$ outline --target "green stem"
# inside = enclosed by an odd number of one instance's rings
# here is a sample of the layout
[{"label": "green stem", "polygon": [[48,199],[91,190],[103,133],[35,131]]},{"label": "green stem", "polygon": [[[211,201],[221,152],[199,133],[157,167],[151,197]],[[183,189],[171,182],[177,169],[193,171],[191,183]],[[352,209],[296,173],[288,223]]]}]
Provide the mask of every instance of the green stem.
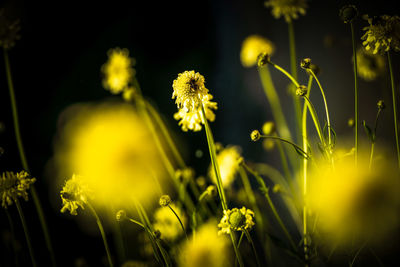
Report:
[{"label": "green stem", "polygon": [[247,164],[243,163],[244,168],[255,177],[260,187],[261,192],[263,193],[266,198],[269,205],[276,219],[290,243],[294,251],[298,251],[296,245],[283,222],[277,211],[275,206],[272,201],[269,195],[269,189],[265,184],[261,176],[256,172],[250,168]]},{"label": "green stem", "polygon": [[235,254],[240,267],[244,267],[244,264],[241,256],[237,246],[236,243],[236,238],[233,232],[231,230],[230,235],[231,239]]},{"label": "green stem", "polygon": [[17,243],[16,239],[14,226],[11,215],[10,214],[8,211],[8,209],[4,209],[8,219],[10,227],[12,241],[12,245],[14,252],[14,254],[15,266],[19,266],[19,263],[17,249]]},{"label": "green stem", "polygon": [[251,245],[252,249],[256,259],[257,265],[257,266],[261,267],[261,266],[257,252],[253,241],[250,234],[247,229],[244,229],[243,231],[245,234],[247,238],[247,239]]},{"label": "green stem", "polygon": [[322,145],[325,149],[326,146],[326,143],[322,133],[322,130],[318,117],[314,106],[310,100],[307,96],[304,96],[305,101],[308,107],[308,109],[313,120],[317,133]]},{"label": "green stem", "polygon": [[[7,51],[8,50],[4,49],[4,57],[6,73],[9,91],[12,111],[13,121],[17,145],[21,162],[23,169],[29,173],[29,167],[26,158],[22,141],[19,125],[18,112],[17,105],[12,77],[10,64]],[[51,260],[53,266],[56,266],[55,256],[54,253],[47,224],[41,204],[34,185],[31,185],[31,193],[34,203],[41,225],[43,232],[45,238],[46,246],[49,252]]]},{"label": "green stem", "polygon": [[187,240],[188,238],[186,231],[182,222],[178,215],[170,205],[168,205],[169,209],[173,212],[179,222],[183,232],[185,234],[186,238]]},{"label": "green stem", "polygon": [[34,253],[33,249],[29,232],[25,218],[24,214],[21,207],[18,199],[15,199],[15,203],[21,220],[25,236],[29,251],[30,257],[32,262],[32,266],[36,267],[37,265],[34,255]]},{"label": "green stem", "polygon": [[400,169],[400,151],[399,142],[397,118],[397,109],[396,96],[394,80],[393,72],[392,67],[390,52],[388,51],[387,53],[388,63],[390,75],[391,83],[392,95],[393,107],[394,121],[394,125],[396,144],[397,158],[398,162],[398,166]]},{"label": "green stem", "polygon": [[379,116],[382,110],[381,108],[378,108],[378,111],[376,116],[374,129],[373,132],[373,139],[371,143],[370,159],[369,164],[369,168],[371,171],[373,159],[374,153],[375,144],[376,140],[376,135],[378,122]]},{"label": "green stem", "polygon": [[351,28],[352,42],[353,54],[354,80],[355,100],[354,98],[355,117],[354,119],[355,121],[355,164],[357,167],[358,159],[358,152],[359,148],[358,135],[358,124],[359,120],[358,101],[358,97],[359,99],[358,92],[358,81],[357,77],[358,73],[357,68],[357,63],[356,46],[354,29],[353,22],[350,23]]},{"label": "green stem", "polygon": [[270,64],[275,68],[281,72],[291,80],[291,81],[296,87],[297,89],[300,86],[299,83],[298,83],[296,78],[295,78],[284,69],[278,65],[270,61],[267,62]]},{"label": "green stem", "polygon": [[213,136],[206,117],[205,116],[205,109],[203,103],[201,106],[202,110],[201,114],[202,120],[204,124],[206,134],[208,145],[211,161],[215,174],[215,175],[217,182],[217,187],[223,210],[227,210],[228,208],[226,198],[223,187],[222,180],[218,163],[216,153],[215,144]]},{"label": "green stem", "polygon": [[91,211],[95,218],[102,237],[105,248],[107,255],[108,260],[110,267],[113,267],[113,264],[110,251],[106,237],[103,226],[99,217],[92,205],[88,202],[87,201],[87,205]]},{"label": "green stem", "polygon": [[299,152],[303,157],[308,159],[310,156],[300,147],[292,142],[277,136],[264,135],[260,135],[261,138],[267,138],[279,140],[282,142],[292,145],[296,151],[297,152]]}]

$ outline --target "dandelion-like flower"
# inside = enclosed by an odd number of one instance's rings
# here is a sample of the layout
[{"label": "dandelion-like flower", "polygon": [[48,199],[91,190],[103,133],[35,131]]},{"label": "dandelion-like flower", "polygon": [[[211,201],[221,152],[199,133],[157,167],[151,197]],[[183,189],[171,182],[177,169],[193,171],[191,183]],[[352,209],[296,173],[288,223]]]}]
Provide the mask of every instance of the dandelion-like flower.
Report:
[{"label": "dandelion-like flower", "polygon": [[244,207],[240,208],[242,209],[234,208],[230,210],[224,210],[224,215],[218,225],[221,229],[218,233],[219,235],[224,233],[229,234],[233,231],[242,231],[247,230],[252,228],[255,224],[253,220],[254,216],[254,212],[251,210]]},{"label": "dandelion-like flower", "polygon": [[241,50],[240,55],[241,62],[244,67],[251,67],[255,65],[257,63],[258,57],[261,53],[265,53],[270,56],[275,52],[275,45],[269,40],[261,36],[257,35],[250,35],[243,41]]},{"label": "dandelion-like flower", "polygon": [[8,49],[12,48],[15,44],[16,40],[20,39],[20,37],[19,33],[20,27],[19,20],[10,21],[5,15],[5,9],[0,9],[0,47],[2,47],[6,49]]},{"label": "dandelion-like flower", "polygon": [[0,177],[0,194],[3,208],[6,208],[14,202],[20,197],[27,201],[28,199],[28,194],[27,190],[29,189],[31,184],[32,184],[37,180],[34,178],[30,178],[29,174],[25,171],[21,171],[17,173],[11,172],[4,172]]},{"label": "dandelion-like flower", "polygon": [[111,92],[111,93],[116,94],[123,92],[127,88],[129,83],[135,72],[132,67],[136,61],[129,57],[129,51],[126,49],[114,48],[116,49],[110,49],[107,53],[108,57],[108,61],[101,67],[101,70],[104,75],[103,83],[103,87]]},{"label": "dandelion-like flower", "polygon": [[375,17],[371,18],[367,15],[363,17],[368,21],[369,26],[364,27],[365,34],[361,38],[366,50],[372,50],[374,55],[378,53],[382,54],[390,50],[400,51],[400,16],[393,16],[383,15],[379,17]]},{"label": "dandelion-like flower", "polygon": [[[241,148],[238,146],[228,146],[225,148],[220,150],[217,155],[217,160],[220,170],[223,187],[228,187],[232,184],[237,173],[239,169],[239,161],[241,158]],[[214,170],[211,165],[209,168],[209,174],[213,182],[216,183],[217,179],[216,179]]]},{"label": "dandelion-like flower", "polygon": [[305,15],[307,6],[306,0],[269,0],[264,3],[266,7],[271,7],[272,11],[271,11],[273,16],[278,19],[283,15],[286,21],[286,22],[290,22],[295,19],[299,18],[299,14],[301,15]]},{"label": "dandelion-like flower", "polygon": [[196,131],[200,131],[202,127],[201,124],[204,123],[201,115],[202,109],[201,105],[204,105],[205,115],[206,119],[213,121],[215,120],[215,115],[213,111],[217,109],[217,103],[211,101],[213,97],[211,94],[208,94],[208,89],[204,86],[205,81],[204,77],[200,73],[193,71],[188,71],[178,74],[178,78],[173,81],[173,90],[172,99],[176,99],[175,103],[177,104],[179,110],[174,115],[174,119],[179,120],[179,124],[184,132],[189,130]]},{"label": "dandelion-like flower", "polygon": [[367,81],[373,81],[385,71],[385,60],[383,56],[379,54],[373,54],[372,50],[367,50],[363,47],[360,47],[357,51],[356,53],[357,57],[357,65],[358,75],[363,79]]},{"label": "dandelion-like flower", "polygon": [[[183,234],[181,226],[175,214],[169,208],[161,207],[154,212],[154,221],[153,225],[155,229],[159,230],[161,233],[161,238],[162,238],[168,241],[173,241]],[[187,220],[182,209],[181,209],[173,203],[168,204],[175,212],[180,219],[185,228]]]},{"label": "dandelion-like flower", "polygon": [[203,267],[205,266],[210,267],[219,267],[232,266],[232,257],[229,240],[226,236],[219,236],[217,233],[217,228],[213,220],[202,225],[198,230],[195,237],[184,241],[184,243],[180,246],[178,254],[178,267]]},{"label": "dandelion-like flower", "polygon": [[77,175],[73,174],[71,178],[65,182],[65,184],[60,193],[61,198],[63,207],[61,209],[62,213],[69,211],[71,215],[77,215],[77,210],[80,206],[84,210],[84,206],[87,202],[89,197],[91,197],[92,193],[88,186],[85,182],[82,176]]}]

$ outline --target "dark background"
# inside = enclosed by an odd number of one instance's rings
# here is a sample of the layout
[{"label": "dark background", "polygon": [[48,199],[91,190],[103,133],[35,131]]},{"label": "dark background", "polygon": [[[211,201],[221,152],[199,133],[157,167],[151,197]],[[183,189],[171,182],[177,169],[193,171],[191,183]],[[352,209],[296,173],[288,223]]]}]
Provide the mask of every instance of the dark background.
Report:
[{"label": "dark background", "polygon": [[[268,38],[276,44],[277,50],[272,60],[289,70],[289,54],[287,26],[283,19],[275,20],[261,0],[247,1],[232,0],[186,1],[109,1],[105,3],[77,1],[16,1],[0,1],[0,7],[5,7],[7,17],[21,19],[21,38],[9,52],[23,141],[31,173],[38,179],[36,186],[43,204],[60,266],[72,266],[76,258],[83,257],[90,266],[99,266],[104,248],[99,237],[82,231],[71,216],[59,214],[60,203],[49,203],[55,197],[49,195],[60,190],[50,189],[52,177],[46,176],[46,164],[53,154],[52,140],[56,132],[57,117],[63,109],[76,102],[97,101],[112,97],[101,85],[100,67],[107,59],[106,52],[111,48],[119,47],[129,49],[131,57],[136,59],[136,74],[145,96],[152,100],[165,117],[166,122],[176,136],[189,164],[203,175],[208,164],[208,156],[198,160],[193,153],[199,148],[207,153],[204,133],[182,132],[172,117],[177,107],[171,99],[173,81],[180,72],[194,69],[205,76],[207,87],[219,105],[215,122],[211,124],[216,140],[226,144],[236,144],[242,147],[244,157],[249,160],[274,162],[275,154],[262,152],[261,143],[252,143],[248,137],[252,129],[261,128],[264,121],[272,119],[255,67],[247,70],[241,66],[239,55],[242,41],[250,34],[259,34]],[[309,1],[308,14],[295,21],[298,60],[309,56],[322,70],[320,79],[325,88],[333,124],[338,135],[351,137],[352,131],[347,125],[347,119],[353,116],[353,77],[351,61],[352,50],[349,26],[342,23],[338,17],[339,9],[345,4],[352,3],[357,5],[361,14],[379,15],[383,14],[394,15],[400,13],[391,1]],[[388,107],[383,115],[380,133],[388,142],[393,142],[391,99],[388,77],[384,76],[376,82],[368,83],[360,81],[360,118],[372,124],[376,113],[376,102],[380,99],[385,99]],[[14,135],[5,69],[3,62],[0,66],[0,120],[1,124],[0,145],[5,151],[0,158],[0,171],[19,171],[21,167]],[[23,204],[30,226],[39,262],[46,265],[47,258],[39,224],[32,201]],[[291,100],[286,94],[287,79],[278,73],[273,71],[273,77],[282,99],[282,105],[289,120],[293,123]],[[0,213],[1,236],[0,253],[0,267],[11,256],[12,250],[2,249],[8,227],[4,214]],[[366,22],[360,18],[356,23],[358,42]],[[397,87],[398,77],[399,56],[394,53],[393,58]],[[9,208],[16,221],[16,227],[20,227],[14,207]],[[29,262],[24,253],[20,253],[21,262]],[[26,250],[22,233],[20,237],[22,250]],[[315,102],[318,107],[322,104],[317,94]],[[307,77],[302,74],[299,79],[305,84]],[[328,36],[333,42],[329,45],[325,44]]]}]

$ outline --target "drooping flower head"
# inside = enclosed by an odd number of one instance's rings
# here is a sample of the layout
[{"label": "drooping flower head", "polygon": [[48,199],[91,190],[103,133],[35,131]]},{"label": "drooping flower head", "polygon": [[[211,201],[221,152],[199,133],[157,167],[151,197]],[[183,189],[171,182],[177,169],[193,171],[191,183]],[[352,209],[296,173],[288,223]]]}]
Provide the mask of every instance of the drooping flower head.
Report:
[{"label": "drooping flower head", "polygon": [[12,48],[15,44],[16,40],[20,39],[20,37],[19,33],[20,27],[19,20],[10,21],[6,16],[5,13],[5,9],[0,9],[0,47],[2,47],[7,50],[8,49]]},{"label": "drooping flower head", "polygon": [[275,45],[269,40],[261,36],[257,35],[250,35],[243,41],[241,50],[240,55],[241,62],[244,67],[251,67],[255,65],[257,63],[258,57],[261,53],[265,53],[270,56],[275,52]]},{"label": "drooping flower head", "polygon": [[367,81],[372,81],[385,72],[385,60],[383,56],[379,54],[373,54],[371,50],[367,50],[363,47],[360,47],[357,51],[356,53],[357,57],[357,65],[358,75],[363,79]]},{"label": "drooping flower head", "polygon": [[110,49],[107,53],[108,57],[108,61],[100,68],[104,76],[103,81],[103,87],[109,91],[114,94],[118,94],[124,91],[128,86],[131,79],[135,73],[135,71],[132,67],[135,63],[134,59],[129,57],[129,51],[126,49],[114,48],[116,49]]},{"label": "drooping flower head", "polygon": [[[241,151],[240,147],[236,146],[228,146],[220,150],[217,155],[217,160],[220,170],[223,187],[228,187],[232,184],[237,173],[239,169],[239,161],[241,158]],[[213,182],[216,183],[216,179],[214,170],[211,165],[209,168],[209,174]]]},{"label": "drooping flower head", "polygon": [[242,209],[234,208],[230,210],[224,210],[224,215],[218,225],[221,229],[222,230],[219,230],[218,234],[224,234],[222,233],[230,234],[232,230],[233,231],[241,231],[251,229],[255,224],[253,220],[254,216],[254,212],[251,210],[244,207],[240,208]]},{"label": "drooping flower head", "polygon": [[27,201],[28,199],[28,194],[27,190],[29,189],[31,184],[32,184],[37,180],[34,178],[30,178],[29,174],[25,171],[21,171],[17,173],[11,172],[4,172],[0,177],[0,193],[2,204],[1,204],[3,208],[6,208],[14,202],[20,197]]},{"label": "drooping flower head", "polygon": [[293,20],[298,18],[299,14],[304,15],[305,15],[307,6],[306,0],[269,0],[265,2],[265,6],[267,7],[271,7],[271,11],[273,16],[278,19],[283,15],[286,21],[286,22],[290,22]]},{"label": "drooping flower head", "polygon": [[372,49],[374,55],[375,54],[379,53],[382,54],[390,50],[400,51],[400,16],[393,16],[383,15],[379,17],[375,17],[371,18],[367,15],[363,17],[368,21],[369,26],[364,27],[365,34],[361,38],[366,50]]},{"label": "drooping flower head", "polygon": [[[154,220],[153,227],[161,233],[161,238],[169,241],[173,241],[180,237],[183,233],[181,226],[175,214],[171,210],[170,208],[160,207],[154,213]],[[185,227],[187,223],[187,220],[183,210],[173,203],[168,204],[176,213]]]},{"label": "drooping flower head", "polygon": [[60,193],[61,198],[63,207],[61,209],[62,213],[69,211],[71,215],[77,215],[77,210],[80,206],[83,210],[85,208],[84,206],[91,197],[93,193],[85,182],[82,176],[77,175],[73,174],[71,178],[65,182],[65,184]]},{"label": "drooping flower head", "polygon": [[194,267],[218,267],[231,266],[232,261],[231,256],[232,258],[229,240],[226,236],[221,236],[217,234],[217,229],[216,224],[213,220],[202,225],[198,230],[195,237],[184,241],[184,243],[180,246],[178,258],[178,267],[185,267],[189,266]]}]

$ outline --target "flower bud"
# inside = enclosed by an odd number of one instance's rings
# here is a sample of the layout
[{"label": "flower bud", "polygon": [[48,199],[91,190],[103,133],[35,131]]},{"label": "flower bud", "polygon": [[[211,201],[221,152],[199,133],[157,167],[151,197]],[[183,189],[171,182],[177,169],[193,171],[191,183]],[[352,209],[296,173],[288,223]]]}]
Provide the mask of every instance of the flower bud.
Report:
[{"label": "flower bud", "polygon": [[309,69],[311,64],[311,59],[309,58],[305,58],[301,60],[300,64],[301,68],[305,69]]},{"label": "flower bud", "polygon": [[169,195],[162,195],[159,200],[159,205],[164,207],[168,206],[171,202],[171,199]]},{"label": "flower bud", "polygon": [[261,136],[259,131],[257,130],[253,130],[250,135],[251,139],[251,140],[255,142],[259,140]]},{"label": "flower bud", "polygon": [[342,7],[339,12],[339,16],[344,23],[350,23],[357,17],[358,13],[358,12],[357,8],[353,5],[346,5]]},{"label": "flower bud", "polygon": [[307,87],[303,85],[300,85],[296,90],[296,95],[299,96],[305,96],[307,93]]},{"label": "flower bud", "polygon": [[262,67],[266,65],[270,60],[270,55],[265,52],[264,52],[260,54],[259,55],[257,61],[257,63],[258,67]]},{"label": "flower bud", "polygon": [[385,107],[385,104],[383,100],[379,100],[377,104],[378,109],[381,110],[385,109],[386,105]]},{"label": "flower bud", "polygon": [[119,210],[116,214],[116,219],[119,223],[120,222],[126,219],[127,217],[125,210]]}]

